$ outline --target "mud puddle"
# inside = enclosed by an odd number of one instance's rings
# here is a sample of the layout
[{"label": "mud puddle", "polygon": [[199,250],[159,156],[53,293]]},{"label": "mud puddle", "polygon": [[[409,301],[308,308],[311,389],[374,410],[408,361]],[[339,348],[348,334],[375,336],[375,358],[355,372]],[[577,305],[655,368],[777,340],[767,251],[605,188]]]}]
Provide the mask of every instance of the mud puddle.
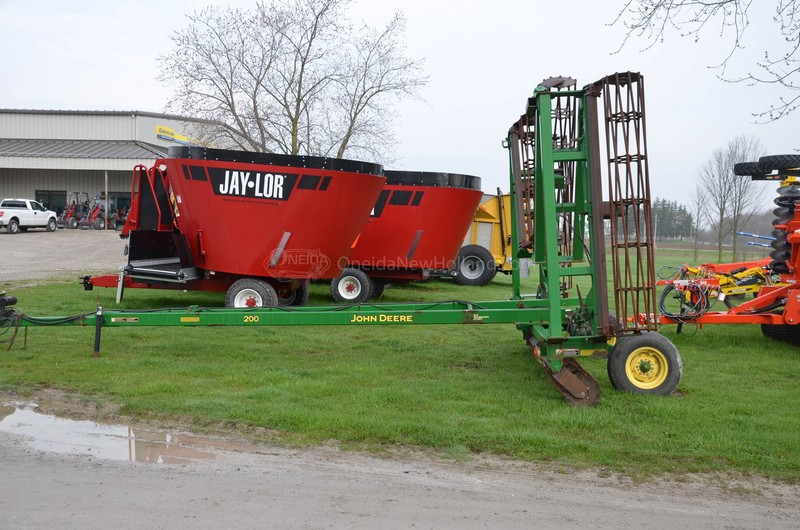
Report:
[{"label": "mud puddle", "polygon": [[[128,425],[106,424],[83,420],[76,420],[38,412],[38,405],[34,403],[12,402],[1,402],[0,407],[0,432],[26,437],[32,449],[52,453],[89,456],[98,459],[163,464],[184,464],[202,460],[213,460],[217,456],[207,448],[219,447],[223,444],[210,439],[182,434],[172,434],[138,429]],[[224,448],[238,449],[232,446]]]}]

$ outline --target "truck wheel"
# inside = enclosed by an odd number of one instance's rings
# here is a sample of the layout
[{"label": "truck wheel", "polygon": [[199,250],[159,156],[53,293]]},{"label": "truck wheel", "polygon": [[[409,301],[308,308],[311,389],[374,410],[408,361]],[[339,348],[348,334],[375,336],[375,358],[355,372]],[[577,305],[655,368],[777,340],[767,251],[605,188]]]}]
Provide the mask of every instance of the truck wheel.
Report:
[{"label": "truck wheel", "polygon": [[364,302],[370,297],[373,290],[373,282],[362,270],[354,268],[345,268],[340,275],[331,281],[331,294],[336,302],[348,304],[359,304]]},{"label": "truck wheel", "polygon": [[67,222],[67,227],[70,229],[76,229],[78,226],[78,219],[75,217],[70,217]]},{"label": "truck wheel", "polygon": [[493,279],[496,273],[496,267],[493,256],[489,250],[479,245],[466,245],[460,249],[456,262],[454,281],[458,284],[463,285],[486,285]]},{"label": "truck wheel", "polygon": [[226,293],[225,302],[225,307],[232,308],[242,308],[275,307],[278,305],[277,296],[275,289],[265,281],[252,278],[242,278],[233,283]]},{"label": "truck wheel", "polygon": [[7,227],[7,232],[11,234],[15,234],[19,232],[19,223],[17,219],[11,219],[8,224]]},{"label": "truck wheel", "polygon": [[101,230],[105,229],[105,219],[101,217],[99,217],[94,220],[93,225],[94,229],[97,230]]},{"label": "truck wheel", "polygon": [[631,335],[619,339],[609,354],[607,369],[610,380],[615,389],[636,393],[664,396],[671,395],[680,381],[682,374],[682,360],[675,346],[666,338],[656,332],[644,332],[638,335]]},{"label": "truck wheel", "polygon": [[50,218],[47,224],[46,229],[48,232],[53,232],[57,229],[57,225],[56,220],[55,218]]}]

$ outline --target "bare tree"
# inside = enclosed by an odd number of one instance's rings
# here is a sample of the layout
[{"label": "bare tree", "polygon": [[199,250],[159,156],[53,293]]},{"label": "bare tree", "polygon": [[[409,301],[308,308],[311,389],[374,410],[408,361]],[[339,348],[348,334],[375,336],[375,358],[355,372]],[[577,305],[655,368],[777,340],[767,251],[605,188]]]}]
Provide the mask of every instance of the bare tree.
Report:
[{"label": "bare tree", "polygon": [[702,230],[704,216],[703,214],[705,210],[704,206],[706,202],[706,189],[698,182],[695,187],[695,191],[691,198],[692,233],[693,249],[693,259],[696,263],[698,259],[698,246],[700,234]]},{"label": "bare tree", "polygon": [[742,40],[750,25],[749,11],[753,4],[753,0],[626,0],[614,23],[622,23],[627,30],[622,46],[632,37],[643,38],[648,41],[647,49],[664,41],[668,32],[674,30],[697,41],[709,26],[719,26],[716,35],[723,35],[727,29],[732,35],[730,52],[715,68],[721,68],[721,78],[726,81],[778,85],[784,88],[787,95],[780,98],[766,110],[753,114],[757,118],[770,121],[779,119],[793,112],[800,104],[800,59],[796,58],[800,46],[800,0],[773,0],[775,5],[773,19],[784,42],[780,50],[765,50],[763,60],[756,63],[756,70],[740,77],[730,78],[725,77],[725,68],[738,49],[742,48]]},{"label": "bare tree", "polygon": [[734,175],[733,171],[734,165],[738,162],[757,160],[762,153],[759,142],[753,138],[741,135],[732,140],[723,148],[715,149],[710,159],[701,167],[698,177],[698,187],[702,187],[702,194],[704,198],[703,213],[717,244],[718,261],[722,263],[723,245],[725,238],[729,235],[733,235],[733,257],[735,261],[737,250],[735,232],[747,223],[763,200],[764,188],[754,184],[750,178]]},{"label": "bare tree", "polygon": [[391,161],[393,104],[404,96],[417,97],[417,91],[427,84],[422,61],[405,57],[402,41],[404,18],[398,13],[380,30],[364,26],[356,29],[348,22],[345,9],[351,0],[272,0],[257,4],[250,10],[208,7],[188,16],[188,27],[173,34],[174,51],[161,57],[161,80],[174,88],[167,110],[190,116],[221,122],[225,127],[212,127],[205,131],[205,140],[232,147],[265,152],[360,158],[384,162]]},{"label": "bare tree", "polygon": [[745,161],[756,161],[764,152],[757,138],[741,135],[728,142],[726,150],[726,157],[730,164],[731,191],[729,208],[730,224],[733,239],[732,246],[732,253],[734,262],[740,257],[737,233],[743,230],[755,213],[763,207],[766,188],[759,182],[755,182],[749,177],[733,175],[733,167],[735,163]]}]

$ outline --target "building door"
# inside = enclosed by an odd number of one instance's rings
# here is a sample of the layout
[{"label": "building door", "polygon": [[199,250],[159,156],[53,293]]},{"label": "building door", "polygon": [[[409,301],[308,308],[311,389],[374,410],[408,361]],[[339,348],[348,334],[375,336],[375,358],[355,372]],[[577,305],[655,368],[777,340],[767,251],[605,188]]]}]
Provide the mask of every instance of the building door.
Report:
[{"label": "building door", "polygon": [[60,215],[64,210],[66,203],[66,191],[44,190],[35,190],[35,200],[47,208],[54,211]]}]

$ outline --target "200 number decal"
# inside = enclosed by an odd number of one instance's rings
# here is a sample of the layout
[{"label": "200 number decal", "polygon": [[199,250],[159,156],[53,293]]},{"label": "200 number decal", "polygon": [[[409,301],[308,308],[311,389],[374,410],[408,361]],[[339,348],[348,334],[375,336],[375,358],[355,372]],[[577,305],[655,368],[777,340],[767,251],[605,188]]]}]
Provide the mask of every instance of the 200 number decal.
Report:
[{"label": "200 number decal", "polygon": [[258,323],[260,319],[258,315],[244,315],[243,320],[244,323]]}]

